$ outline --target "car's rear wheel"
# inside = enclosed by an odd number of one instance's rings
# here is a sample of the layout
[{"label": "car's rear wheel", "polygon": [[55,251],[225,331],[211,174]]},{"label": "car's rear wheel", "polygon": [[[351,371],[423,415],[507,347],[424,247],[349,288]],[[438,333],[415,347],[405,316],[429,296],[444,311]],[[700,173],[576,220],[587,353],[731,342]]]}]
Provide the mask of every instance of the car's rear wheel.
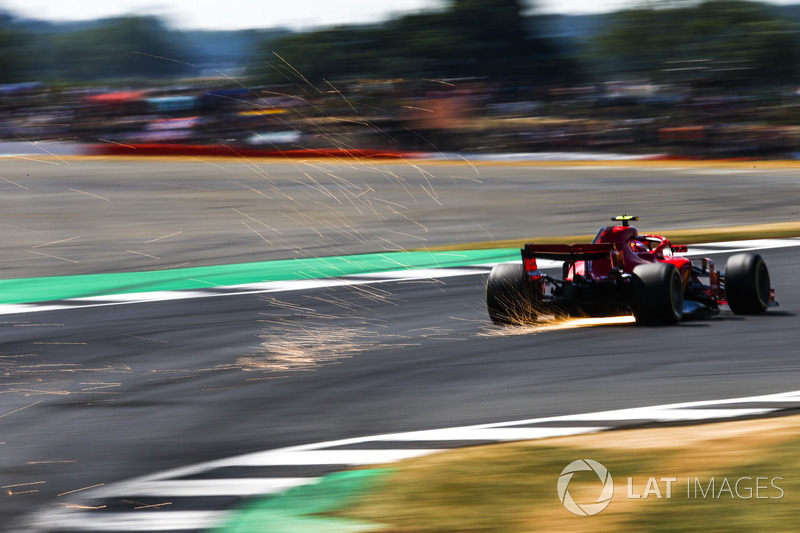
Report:
[{"label": "car's rear wheel", "polygon": [[676,323],[682,319],[684,295],[682,279],[678,270],[674,265],[667,263],[651,263],[638,266],[634,269],[632,279],[633,284],[632,291],[631,308],[637,323],[641,325],[668,325]]},{"label": "car's rear wheel", "polygon": [[769,305],[771,288],[769,273],[765,261],[759,254],[749,253],[742,253],[730,257],[726,265],[725,278],[725,292],[728,305],[734,314],[759,314],[765,312]]},{"label": "car's rear wheel", "polygon": [[496,265],[492,270],[487,281],[486,294],[486,302],[489,315],[492,321],[497,324],[522,324],[534,322],[537,317],[537,308],[541,298],[541,292],[530,279],[522,264],[513,263]]}]

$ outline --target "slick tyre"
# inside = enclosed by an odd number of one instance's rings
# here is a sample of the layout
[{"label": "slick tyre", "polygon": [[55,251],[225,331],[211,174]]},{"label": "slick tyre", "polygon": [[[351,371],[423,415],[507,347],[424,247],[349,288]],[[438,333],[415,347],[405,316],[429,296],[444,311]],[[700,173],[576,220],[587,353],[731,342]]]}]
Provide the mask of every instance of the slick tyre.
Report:
[{"label": "slick tyre", "polygon": [[540,300],[541,295],[529,278],[522,264],[500,264],[493,268],[488,278],[486,290],[486,302],[489,316],[495,324],[522,324],[534,322],[537,317],[537,305]]},{"label": "slick tyre", "polygon": [[728,304],[734,314],[759,314],[765,312],[769,306],[770,296],[770,277],[765,261],[759,254],[749,253],[742,253],[730,257],[727,263],[725,273],[725,291]]},{"label": "slick tyre", "polygon": [[678,270],[674,265],[667,263],[652,263],[638,266],[633,271],[632,282],[631,309],[638,325],[670,325],[678,322],[682,319],[684,294],[682,280]]}]

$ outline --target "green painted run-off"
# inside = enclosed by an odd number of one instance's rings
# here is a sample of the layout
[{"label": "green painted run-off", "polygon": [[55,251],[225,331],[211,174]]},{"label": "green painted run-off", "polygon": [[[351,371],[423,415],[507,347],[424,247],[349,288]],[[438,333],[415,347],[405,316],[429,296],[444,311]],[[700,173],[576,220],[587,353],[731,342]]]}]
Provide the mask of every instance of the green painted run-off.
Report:
[{"label": "green painted run-off", "polygon": [[314,484],[302,486],[271,496],[265,496],[247,503],[232,511],[225,521],[211,533],[358,533],[383,529],[382,525],[357,520],[334,517],[329,514],[343,508],[369,491],[380,478],[392,472],[391,468],[362,470],[337,472],[323,477]]},{"label": "green painted run-off", "polygon": [[26,303],[145,292],[198,289],[229,286],[274,281],[319,279],[358,274],[477,265],[515,260],[519,258],[519,249],[496,249],[488,250],[433,252],[418,251],[410,252],[392,252],[360,255],[281,260],[227,265],[175,269],[155,271],[113,273],[0,280],[0,304]]}]

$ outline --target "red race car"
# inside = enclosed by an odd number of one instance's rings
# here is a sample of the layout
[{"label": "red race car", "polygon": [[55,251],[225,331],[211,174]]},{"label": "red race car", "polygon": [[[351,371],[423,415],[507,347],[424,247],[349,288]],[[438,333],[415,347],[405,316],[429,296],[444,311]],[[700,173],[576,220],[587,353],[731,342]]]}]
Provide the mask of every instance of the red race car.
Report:
[{"label": "red race car", "polygon": [[[674,245],[663,236],[638,234],[635,227],[629,225],[639,217],[625,215],[612,218],[620,225],[602,227],[591,244],[528,244],[521,250],[522,262],[496,265],[489,275],[486,291],[486,302],[490,318],[497,324],[523,324],[535,321],[539,315],[607,316],[633,313],[637,324],[652,325],[673,324],[688,316],[719,312],[719,304],[727,304],[735,314],[760,314],[776,304],[766,263],[758,253],[742,253],[730,256],[723,274],[716,270],[712,259],[683,257],[688,247]],[[560,278],[541,273],[537,264],[537,258],[564,261]]]}]

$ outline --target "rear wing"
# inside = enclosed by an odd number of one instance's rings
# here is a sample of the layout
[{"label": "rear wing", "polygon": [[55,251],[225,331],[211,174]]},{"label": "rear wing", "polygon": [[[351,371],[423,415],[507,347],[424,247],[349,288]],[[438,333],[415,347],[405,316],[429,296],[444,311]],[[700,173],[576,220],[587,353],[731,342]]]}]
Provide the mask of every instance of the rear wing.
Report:
[{"label": "rear wing", "polygon": [[523,259],[545,259],[569,262],[594,260],[610,258],[614,247],[614,243],[597,243],[595,244],[574,244],[570,245],[560,244],[528,244],[521,250]]}]

